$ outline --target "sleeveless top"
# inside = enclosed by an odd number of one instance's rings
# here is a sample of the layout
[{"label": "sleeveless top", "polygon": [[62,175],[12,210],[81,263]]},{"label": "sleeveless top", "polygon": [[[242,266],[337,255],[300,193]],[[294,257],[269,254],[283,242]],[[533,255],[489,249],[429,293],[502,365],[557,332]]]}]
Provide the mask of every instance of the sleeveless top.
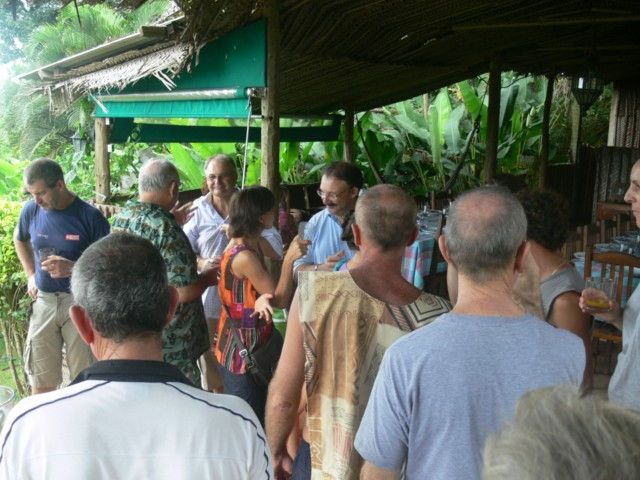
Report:
[{"label": "sleeveless top", "polygon": [[[248,278],[239,278],[232,273],[231,266],[233,259],[238,252],[249,250],[255,253],[264,267],[263,258],[261,252],[254,250],[246,245],[238,245],[226,250],[223,254],[220,264],[221,277],[218,284],[219,295],[222,303],[222,308],[217,333],[217,340],[214,346],[214,352],[219,363],[234,374],[246,374],[246,364],[239,352],[245,347],[252,352],[267,341],[271,334],[274,324],[250,315],[254,312],[255,302],[259,295]],[[235,328],[245,345],[240,345],[229,328]]]},{"label": "sleeveless top", "polygon": [[584,280],[573,266],[561,270],[555,273],[541,282],[540,287],[545,318],[548,319],[554,300],[560,295],[566,292],[575,292],[580,293],[584,288]]},{"label": "sleeveless top", "polygon": [[413,303],[401,306],[391,305],[377,299],[360,289],[347,270],[338,272],[300,272],[298,290],[305,356],[305,384],[307,399],[307,422],[311,455],[312,478],[357,480],[363,460],[353,446],[354,438],[366,406],[384,352],[398,338],[429,323],[450,310],[449,301],[423,292]]}]

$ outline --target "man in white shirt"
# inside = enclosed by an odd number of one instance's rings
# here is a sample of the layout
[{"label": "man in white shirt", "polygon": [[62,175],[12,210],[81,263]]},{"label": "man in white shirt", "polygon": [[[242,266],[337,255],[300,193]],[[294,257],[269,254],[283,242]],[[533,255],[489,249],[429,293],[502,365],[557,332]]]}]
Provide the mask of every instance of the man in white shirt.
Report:
[{"label": "man in white shirt", "polygon": [[177,368],[163,361],[161,330],[173,317],[178,298],[177,291],[168,284],[165,264],[159,251],[146,239],[126,233],[114,233],[95,243],[86,250],[74,266],[71,283],[75,303],[70,309],[70,315],[84,341],[88,343],[98,362],[83,371],[68,388],[23,399],[9,414],[0,437],[0,478],[13,479],[38,478],[74,480],[84,479],[143,478],[166,479],[223,478],[273,479],[271,457],[262,427],[249,406],[239,398],[206,392],[194,387]]}]

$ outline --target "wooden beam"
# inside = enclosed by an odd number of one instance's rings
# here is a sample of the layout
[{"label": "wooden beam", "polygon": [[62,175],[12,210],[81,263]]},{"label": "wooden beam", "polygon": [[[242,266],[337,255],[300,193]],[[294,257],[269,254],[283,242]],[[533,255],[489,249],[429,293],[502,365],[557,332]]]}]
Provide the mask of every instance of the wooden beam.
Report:
[{"label": "wooden beam", "polygon": [[343,157],[345,161],[353,163],[354,159],[354,113],[353,109],[349,108],[345,109],[344,126],[344,153]]},{"label": "wooden beam", "polygon": [[538,27],[556,27],[576,25],[614,24],[617,23],[632,23],[640,21],[640,16],[636,15],[631,15],[627,16],[603,17],[570,18],[568,19],[528,22],[495,23],[468,25],[455,25],[451,27],[454,32],[461,32],[502,29],[518,29]]},{"label": "wooden beam", "polygon": [[547,180],[547,170],[549,158],[549,131],[552,101],[555,76],[553,75],[547,75],[547,87],[544,106],[543,116],[542,133],[540,157],[539,178],[539,186],[542,188],[546,188]]},{"label": "wooden beam", "polygon": [[499,132],[500,103],[501,89],[501,63],[499,57],[493,57],[490,63],[489,88],[489,99],[487,123],[486,144],[484,171],[485,183],[490,182],[495,176],[497,168],[497,152]]},{"label": "wooden beam", "polygon": [[262,125],[261,130],[261,152],[262,156],[261,167],[261,185],[265,186],[271,190],[276,197],[276,205],[278,197],[280,181],[279,166],[279,146],[280,140],[279,117],[279,69],[280,47],[280,21],[278,5],[278,0],[265,0],[264,13],[267,20],[267,63],[266,67],[267,85],[265,95],[261,100]]},{"label": "wooden beam", "polygon": [[105,118],[95,118],[95,159],[96,181],[96,203],[106,204],[109,203],[111,194],[110,189],[110,165],[108,149],[109,137],[110,129]]}]

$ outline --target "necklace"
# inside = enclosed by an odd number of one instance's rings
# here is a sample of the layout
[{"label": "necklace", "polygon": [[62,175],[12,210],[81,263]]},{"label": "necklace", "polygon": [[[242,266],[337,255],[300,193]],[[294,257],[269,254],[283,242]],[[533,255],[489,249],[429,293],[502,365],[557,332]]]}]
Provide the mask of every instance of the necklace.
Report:
[{"label": "necklace", "polygon": [[568,262],[564,260],[559,264],[558,264],[556,268],[553,270],[549,276],[550,277],[552,276],[560,270],[561,268],[562,267],[568,263]]}]

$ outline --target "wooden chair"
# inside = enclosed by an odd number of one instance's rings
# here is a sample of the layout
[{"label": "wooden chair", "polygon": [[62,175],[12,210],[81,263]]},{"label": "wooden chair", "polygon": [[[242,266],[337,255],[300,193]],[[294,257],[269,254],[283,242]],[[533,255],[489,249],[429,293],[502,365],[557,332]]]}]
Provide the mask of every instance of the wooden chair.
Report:
[{"label": "wooden chair", "polygon": [[[585,259],[584,278],[591,276],[592,268],[592,260],[602,264],[601,275],[615,279],[615,299],[619,305],[623,297],[623,288],[628,300],[633,290],[633,269],[637,267],[640,268],[640,258],[627,254],[614,252],[598,253],[594,253],[591,245],[585,250]],[[595,362],[597,358],[599,346],[601,341],[608,343],[607,366],[607,374],[610,375],[612,371],[612,359],[614,347],[619,352],[621,348],[622,338],[621,332],[613,325],[594,322],[594,327],[592,330],[592,347],[595,372]],[[627,279],[626,289],[624,289],[624,279]],[[625,275],[625,267],[627,267],[627,271]]]}]

